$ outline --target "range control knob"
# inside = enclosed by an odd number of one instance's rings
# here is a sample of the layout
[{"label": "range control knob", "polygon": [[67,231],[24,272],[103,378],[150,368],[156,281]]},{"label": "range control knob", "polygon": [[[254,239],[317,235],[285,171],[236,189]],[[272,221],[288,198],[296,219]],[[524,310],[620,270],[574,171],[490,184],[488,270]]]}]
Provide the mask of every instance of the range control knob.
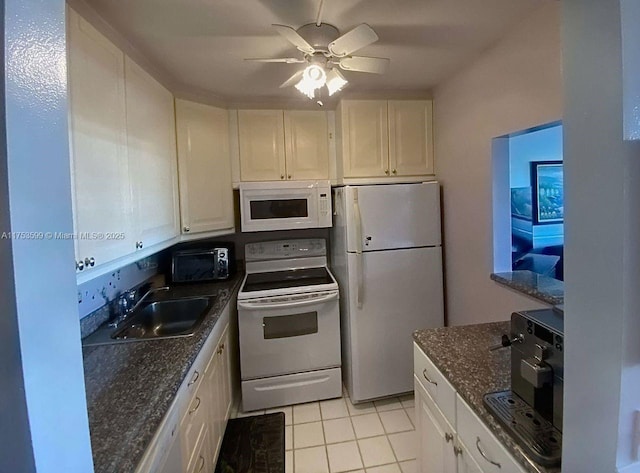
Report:
[{"label": "range control knob", "polygon": [[525,340],[523,334],[517,334],[514,338],[510,338],[507,334],[503,334],[501,338],[501,342],[500,344],[489,347],[489,351],[494,351],[506,347],[510,346],[515,343],[521,343]]}]

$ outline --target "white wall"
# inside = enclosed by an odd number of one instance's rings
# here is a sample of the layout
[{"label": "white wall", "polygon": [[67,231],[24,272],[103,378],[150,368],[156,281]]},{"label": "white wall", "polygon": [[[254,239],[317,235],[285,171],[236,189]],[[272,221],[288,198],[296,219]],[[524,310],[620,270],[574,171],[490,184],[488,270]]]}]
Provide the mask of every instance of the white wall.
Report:
[{"label": "white wall", "polygon": [[491,281],[488,277],[493,270],[492,197],[492,138],[562,119],[562,89],[561,66],[560,5],[554,1],[544,1],[542,6],[469,66],[434,89],[434,110],[436,173],[443,186],[445,265],[449,325],[457,325],[507,319],[514,310],[538,308],[544,305]]},{"label": "white wall", "polygon": [[[0,472],[93,472],[77,308],[73,241],[18,237],[0,245],[0,277],[12,279],[0,284],[3,326],[9,325],[10,331],[0,333],[1,354],[0,373],[12,372],[1,380]],[[5,61],[3,99],[3,123],[6,127],[6,149],[2,150],[7,172],[1,172],[0,197],[9,196],[9,216],[3,211],[1,232],[73,232],[67,116],[65,5],[64,0],[4,0],[2,13]],[[5,405],[5,388],[10,392],[21,390],[21,399],[12,396],[16,404]],[[30,445],[18,445],[26,441],[25,431],[30,432]],[[5,411],[14,409],[17,414],[5,416]],[[12,353],[5,359],[5,344]],[[6,201],[0,210],[6,210]]]},{"label": "white wall", "polygon": [[[635,459],[633,425],[634,411],[640,408],[640,219],[640,143],[623,141],[623,71],[628,64],[622,62],[620,1],[616,0],[564,0],[563,5],[563,30],[566,109],[564,123],[565,217],[565,289],[565,330],[566,331],[563,472],[612,472],[626,467],[625,472],[640,471],[640,465]],[[627,25],[638,21],[637,16],[631,16]]]}]

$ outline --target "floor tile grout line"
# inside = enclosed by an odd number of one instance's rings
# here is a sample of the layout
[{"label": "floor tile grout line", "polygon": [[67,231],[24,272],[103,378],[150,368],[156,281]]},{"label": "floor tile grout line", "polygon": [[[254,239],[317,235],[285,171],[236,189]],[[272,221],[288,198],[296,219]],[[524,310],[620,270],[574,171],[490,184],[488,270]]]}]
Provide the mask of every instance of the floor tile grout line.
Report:
[{"label": "floor tile grout line", "polygon": [[[358,453],[359,454],[362,467],[362,469],[366,471],[366,468],[364,460],[357,437],[357,435],[355,431],[355,427],[353,423],[352,417],[350,414],[349,419],[352,429],[354,433],[354,439]],[[347,411],[351,414],[349,410],[348,405],[347,407]],[[351,402],[350,397],[348,401],[350,404]]]}]

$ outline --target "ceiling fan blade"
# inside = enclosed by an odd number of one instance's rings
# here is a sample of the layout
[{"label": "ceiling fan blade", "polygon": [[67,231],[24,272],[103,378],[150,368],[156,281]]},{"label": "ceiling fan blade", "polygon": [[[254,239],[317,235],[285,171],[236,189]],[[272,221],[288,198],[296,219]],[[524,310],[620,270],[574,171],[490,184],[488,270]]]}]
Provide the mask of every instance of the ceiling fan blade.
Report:
[{"label": "ceiling fan blade", "polygon": [[355,56],[351,57],[347,57],[340,59],[339,64],[340,68],[347,71],[362,72],[381,74],[385,73],[389,65],[390,61],[388,58],[378,58],[368,57]]},{"label": "ceiling fan blade", "polygon": [[363,23],[338,38],[328,45],[328,49],[334,56],[343,57],[348,55],[355,51],[375,42],[379,39],[374,30],[368,25]]},{"label": "ceiling fan blade", "polygon": [[290,77],[290,78],[280,85],[280,88],[284,88],[295,85],[298,82],[302,79],[302,76],[304,71],[302,70],[297,72]]},{"label": "ceiling fan blade", "polygon": [[273,27],[275,27],[278,33],[299,49],[299,50],[308,54],[313,54],[315,51],[313,47],[301,36],[297,33],[295,29],[285,25],[274,24]]},{"label": "ceiling fan blade", "polygon": [[243,60],[248,61],[262,62],[271,63],[281,63],[294,64],[307,62],[305,60],[296,58],[246,58]]}]

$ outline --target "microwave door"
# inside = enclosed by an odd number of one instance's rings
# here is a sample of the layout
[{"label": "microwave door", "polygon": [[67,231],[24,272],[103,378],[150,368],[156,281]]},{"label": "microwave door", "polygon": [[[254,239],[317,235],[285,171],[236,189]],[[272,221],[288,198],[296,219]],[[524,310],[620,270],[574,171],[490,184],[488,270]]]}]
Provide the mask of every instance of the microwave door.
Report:
[{"label": "microwave door", "polygon": [[317,204],[308,191],[284,192],[276,194],[272,192],[259,191],[244,194],[241,211],[242,221],[242,231],[283,230],[301,228],[313,228],[317,226]]},{"label": "microwave door", "polygon": [[216,256],[215,252],[207,252],[179,257],[174,259],[173,278],[173,282],[184,282],[207,281],[215,279]]}]

